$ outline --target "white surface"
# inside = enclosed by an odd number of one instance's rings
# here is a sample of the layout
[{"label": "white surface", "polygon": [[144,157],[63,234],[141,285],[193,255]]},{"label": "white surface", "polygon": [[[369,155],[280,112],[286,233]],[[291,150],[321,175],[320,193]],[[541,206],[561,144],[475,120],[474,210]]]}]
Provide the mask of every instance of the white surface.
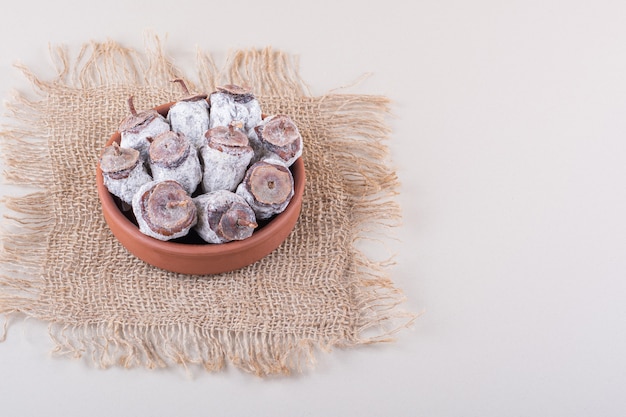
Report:
[{"label": "white surface", "polygon": [[0,93],[4,98],[12,88],[30,88],[12,64],[19,60],[43,76],[54,75],[48,61],[47,44],[66,44],[75,54],[83,40],[115,40],[132,47],[142,47],[145,28],[165,37],[166,52],[182,67],[190,70],[197,46],[223,57],[232,48],[269,45],[300,56],[301,73],[315,95],[352,82],[368,71],[374,75],[348,92],[383,94],[394,100],[392,151],[403,185],[400,200],[406,213],[393,278],[408,298],[405,309],[425,312],[411,330],[401,332],[396,343],[318,355],[318,369],[293,378],[263,380],[234,371],[190,376],[181,371],[95,370],[80,361],[50,358],[46,326],[32,321],[10,327],[7,341],[0,344],[0,408],[2,415],[117,416],[271,415],[276,416],[626,416],[626,193],[626,4],[621,1],[388,1],[372,3],[329,1],[305,2],[135,2],[116,0],[94,4],[70,0],[39,2],[24,0],[6,5],[0,18]]}]

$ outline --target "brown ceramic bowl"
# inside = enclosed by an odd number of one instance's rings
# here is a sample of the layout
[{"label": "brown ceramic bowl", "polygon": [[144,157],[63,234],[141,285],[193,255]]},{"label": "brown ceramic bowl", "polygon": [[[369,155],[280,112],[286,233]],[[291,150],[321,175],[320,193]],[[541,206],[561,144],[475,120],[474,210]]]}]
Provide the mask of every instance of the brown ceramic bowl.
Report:
[{"label": "brown ceramic bowl", "polygon": [[[290,167],[294,180],[294,195],[286,209],[281,213],[257,228],[251,237],[244,240],[218,244],[205,243],[193,231],[186,237],[170,241],[161,241],[145,235],[140,232],[131,210],[123,211],[120,200],[109,192],[103,182],[102,172],[98,164],[96,175],[97,188],[104,217],[113,234],[127,250],[138,258],[152,265],[165,270],[186,274],[215,274],[235,270],[256,262],[276,249],[289,235],[295,226],[300,213],[305,183],[305,171],[303,161],[301,157]],[[157,112],[165,116],[173,102],[156,107]],[[107,146],[121,139],[120,133],[116,131],[105,145]]]}]

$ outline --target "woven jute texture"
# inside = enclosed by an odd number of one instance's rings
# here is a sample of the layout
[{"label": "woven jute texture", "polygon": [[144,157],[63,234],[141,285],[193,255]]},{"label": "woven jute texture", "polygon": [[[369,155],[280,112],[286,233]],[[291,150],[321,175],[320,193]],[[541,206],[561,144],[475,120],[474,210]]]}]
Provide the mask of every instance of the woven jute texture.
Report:
[{"label": "woven jute texture", "polygon": [[[400,210],[394,198],[398,184],[384,141],[390,134],[386,122],[389,104],[385,97],[333,93],[318,97],[311,96],[298,74],[296,58],[271,48],[233,51],[219,70],[209,54],[198,51],[196,76],[188,77],[165,54],[159,39],[147,43],[145,51],[132,50],[112,41],[87,43],[72,59],[64,47],[51,50],[58,74],[50,81],[42,80],[26,67],[20,67],[34,88],[33,98],[17,93],[8,101],[7,121],[0,135],[5,181],[27,191],[2,198],[7,213],[1,237],[0,311],[8,321],[13,317],[31,317],[47,322],[58,354],[81,357],[98,366],[159,367],[197,364],[212,372],[228,364],[258,375],[285,374],[308,367],[314,362],[315,351],[391,340],[391,333],[405,325],[408,317],[398,309],[403,297],[390,278],[389,264],[371,259],[358,249],[360,241],[376,231],[378,237],[397,226]],[[180,87],[170,80],[183,77],[192,91],[209,93],[224,82],[252,85],[266,114],[283,113],[292,116],[304,137],[307,178],[302,214],[294,231],[281,247],[264,259],[238,271],[211,276],[190,276],[166,272],[134,258],[115,239],[102,217],[95,184],[95,169],[101,148],[127,112],[126,99],[133,94],[137,110],[153,107],[180,98]]]}]

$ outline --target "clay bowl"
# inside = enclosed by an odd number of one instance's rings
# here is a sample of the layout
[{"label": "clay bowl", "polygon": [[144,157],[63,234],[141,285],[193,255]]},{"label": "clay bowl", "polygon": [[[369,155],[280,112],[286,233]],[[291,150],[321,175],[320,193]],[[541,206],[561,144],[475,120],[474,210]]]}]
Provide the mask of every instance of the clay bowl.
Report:
[{"label": "clay bowl", "polygon": [[[279,247],[292,231],[300,214],[305,183],[305,171],[303,161],[301,157],[290,167],[294,180],[294,196],[285,210],[265,223],[260,224],[251,237],[244,240],[218,244],[210,244],[203,241],[192,231],[188,236],[170,241],[161,241],[145,235],[140,232],[131,210],[123,211],[120,200],[109,192],[103,182],[102,172],[98,164],[96,175],[97,189],[104,217],[112,233],[128,251],[138,258],[152,265],[165,270],[186,274],[197,274],[201,275],[214,274],[235,270],[251,264],[261,259]],[[173,103],[168,103],[154,108],[164,117]],[[106,146],[121,139],[120,132],[115,132],[107,142]]]}]

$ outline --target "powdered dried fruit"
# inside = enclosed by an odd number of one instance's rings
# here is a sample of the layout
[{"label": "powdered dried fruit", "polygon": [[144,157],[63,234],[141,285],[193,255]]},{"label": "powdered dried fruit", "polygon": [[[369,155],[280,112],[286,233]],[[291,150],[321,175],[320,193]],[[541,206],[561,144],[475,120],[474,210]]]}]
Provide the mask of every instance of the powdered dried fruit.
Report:
[{"label": "powdered dried fruit", "polygon": [[202,182],[204,191],[206,193],[218,190],[225,190],[234,191],[243,178],[247,168],[255,152],[250,148],[247,136],[232,124],[228,127],[220,126],[208,130],[205,135],[205,144],[201,147],[200,151],[204,164],[204,170]]},{"label": "powdered dried fruit", "polygon": [[293,177],[289,169],[282,162],[275,160],[263,160],[253,164],[247,171],[243,181],[237,188],[236,193],[245,199],[255,212],[257,219],[267,219],[284,211],[294,194],[294,184]]},{"label": "powdered dried fruit", "polygon": [[[220,86],[207,100],[204,94],[191,95],[182,79],[176,79],[186,95],[170,107],[166,119],[155,110],[136,112],[131,96],[127,102],[131,113],[121,124],[122,141],[139,154],[132,167],[145,175],[142,184],[130,198],[141,232],[161,240],[168,240],[186,235],[190,224],[196,222],[188,212],[189,203],[178,193],[183,192],[189,197],[204,192],[197,202],[207,203],[204,196],[219,193],[222,202],[206,213],[220,213],[207,216],[202,230],[208,230],[203,238],[208,242],[215,243],[244,239],[257,227],[256,219],[267,220],[284,211],[294,195],[294,181],[289,167],[302,155],[302,138],[293,120],[285,115],[270,116],[262,121],[260,105],[250,88],[233,85]],[[131,163],[118,161],[108,176],[126,176]],[[232,203],[233,197],[240,201]]]},{"label": "powdered dried fruit", "polygon": [[103,174],[103,181],[108,190],[126,203],[131,204],[135,192],[144,184],[153,180],[147,172],[140,159],[139,151],[132,148],[121,148],[116,141],[112,145],[105,147],[100,157],[99,163]]},{"label": "powdered dried fruit", "polygon": [[283,161],[287,166],[291,166],[302,154],[302,137],[296,125],[290,117],[283,114],[266,117],[254,130],[264,153],[263,157],[277,157]]},{"label": "powdered dried fruit", "polygon": [[287,166],[291,166],[302,154],[303,148],[303,144],[302,137],[296,125],[290,117],[286,115],[274,115],[264,118],[254,129],[261,152],[261,157],[277,157],[283,161]]},{"label": "powdered dried fruit", "polygon": [[141,232],[157,239],[165,241],[185,236],[197,222],[197,212],[196,207],[191,198],[180,184],[172,180],[152,181],[142,186],[135,195],[132,202],[132,207]]},{"label": "powdered dried fruit", "polygon": [[253,210],[243,198],[232,192],[225,190],[219,190],[214,192],[201,195],[193,199],[197,207],[198,217],[198,222],[195,229],[199,236],[208,243],[216,243],[216,244],[245,239],[251,236],[257,226],[255,214]]},{"label": "powdered dried fruit", "polygon": [[180,84],[184,92],[185,96],[179,100],[169,109],[167,117],[173,131],[183,133],[198,149],[204,142],[204,134],[209,127],[209,106],[206,100],[207,94],[199,94],[191,95],[183,79],[176,79],[172,81]]},{"label": "powdered dried fruit", "polygon": [[167,131],[157,136],[153,139],[149,139],[150,143],[149,152],[149,164],[154,180],[165,180],[169,179],[174,180],[181,184],[188,194],[192,194],[195,190],[202,179],[202,170],[196,149],[184,134],[171,131]]},{"label": "powdered dried fruit", "polygon": [[121,147],[137,149],[140,153],[140,157],[145,161],[148,157],[149,142],[146,138],[155,137],[159,134],[170,130],[170,126],[166,119],[154,109],[137,112],[133,103],[132,95],[128,100],[128,104],[131,114],[125,118],[119,126],[119,130],[121,134],[121,140],[120,145]]},{"label": "powdered dried fruit", "polygon": [[259,103],[253,94],[251,89],[231,84],[219,87],[217,91],[212,93],[209,98],[210,106],[210,113],[209,128],[213,128],[219,126],[228,126],[233,122],[241,122],[243,131],[246,133],[255,127],[261,120],[261,108]]}]

